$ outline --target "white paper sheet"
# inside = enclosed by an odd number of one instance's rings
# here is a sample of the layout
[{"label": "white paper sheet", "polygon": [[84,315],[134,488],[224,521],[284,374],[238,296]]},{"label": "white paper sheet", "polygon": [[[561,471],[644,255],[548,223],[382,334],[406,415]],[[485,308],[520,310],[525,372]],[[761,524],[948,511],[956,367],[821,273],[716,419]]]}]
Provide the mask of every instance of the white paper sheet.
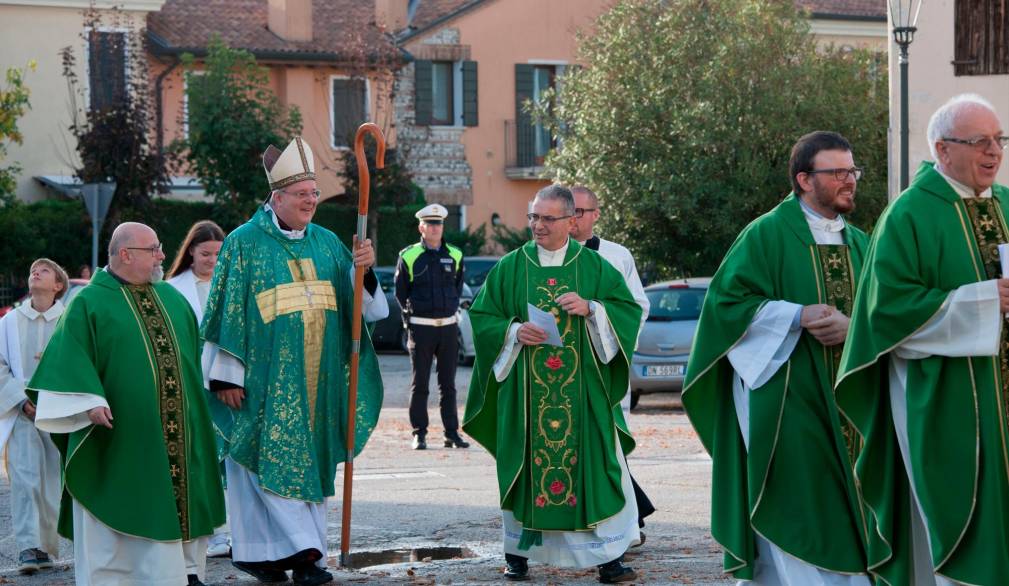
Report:
[{"label": "white paper sheet", "polygon": [[529,321],[534,325],[547,332],[547,339],[544,343],[549,345],[558,346],[562,346],[560,335],[556,320],[553,314],[542,310],[531,304],[527,304]]}]

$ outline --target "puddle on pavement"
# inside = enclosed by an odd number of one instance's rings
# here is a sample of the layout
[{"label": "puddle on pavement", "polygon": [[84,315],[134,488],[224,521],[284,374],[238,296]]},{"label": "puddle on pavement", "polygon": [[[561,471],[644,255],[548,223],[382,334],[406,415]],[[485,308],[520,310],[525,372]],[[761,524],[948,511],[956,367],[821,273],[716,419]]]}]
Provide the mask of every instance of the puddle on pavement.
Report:
[{"label": "puddle on pavement", "polygon": [[350,554],[350,567],[357,569],[380,565],[413,562],[427,562],[441,560],[473,558],[477,555],[467,548],[455,547],[435,547],[433,548],[399,549],[394,550],[355,552]]}]

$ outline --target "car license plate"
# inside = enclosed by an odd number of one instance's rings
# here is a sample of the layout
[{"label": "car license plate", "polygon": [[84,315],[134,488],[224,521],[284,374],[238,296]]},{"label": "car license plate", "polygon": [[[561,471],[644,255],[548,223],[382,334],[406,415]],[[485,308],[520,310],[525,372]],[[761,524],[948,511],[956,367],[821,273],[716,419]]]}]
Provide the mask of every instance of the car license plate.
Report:
[{"label": "car license plate", "polygon": [[684,364],[671,364],[669,365],[653,365],[645,366],[644,376],[648,377],[655,376],[680,376],[684,374]]}]

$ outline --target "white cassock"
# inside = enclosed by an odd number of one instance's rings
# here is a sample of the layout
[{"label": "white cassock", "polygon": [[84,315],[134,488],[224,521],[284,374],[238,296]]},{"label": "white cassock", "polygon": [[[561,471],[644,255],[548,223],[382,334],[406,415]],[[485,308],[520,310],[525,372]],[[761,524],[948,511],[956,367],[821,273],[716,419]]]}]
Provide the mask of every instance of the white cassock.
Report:
[{"label": "white cassock", "polygon": [[[205,307],[209,294],[210,280],[199,280],[191,267],[168,280],[167,283],[171,285],[184,296],[194,313],[198,329],[202,321]],[[217,528],[209,540],[209,547],[219,546],[230,547],[230,531],[227,520],[225,524]],[[227,502],[225,502],[226,520],[229,516],[227,512]]]},{"label": "white cassock", "polygon": [[26,400],[25,385],[35,372],[43,351],[51,336],[65,308],[59,299],[46,311],[41,313],[32,308],[30,300],[26,301],[0,319],[0,452],[9,438],[8,456],[11,487],[11,511],[15,541],[18,552],[35,547],[44,551],[54,560],[59,554],[57,523],[62,490],[60,455],[49,434],[36,428],[34,422],[23,414],[22,407]]},{"label": "white cassock", "polygon": [[[225,461],[227,480],[226,498],[232,537],[232,560],[252,562],[280,560],[307,549],[316,549],[324,555],[318,563],[322,567],[326,564],[327,542],[326,502],[316,503],[282,497],[264,490],[259,484],[257,475],[228,457]],[[241,361],[211,342],[206,342],[203,354],[204,379],[208,385],[210,380],[218,380],[245,388],[245,368]],[[380,321],[390,314],[386,298],[379,287],[374,297],[364,289],[362,311],[365,322]],[[305,230],[285,230],[280,227],[275,215],[270,214],[275,224],[287,238],[299,239],[304,237]],[[353,282],[354,272],[352,267],[347,277]]]},{"label": "white cassock", "polygon": [[[735,408],[744,444],[748,450],[749,436],[748,393],[762,386],[787,362],[799,339],[802,331],[798,321],[803,306],[783,300],[769,301],[757,312],[743,338],[728,352],[728,358],[734,369],[733,394]],[[866,575],[849,575],[825,571],[788,554],[761,536],[756,534],[757,554],[753,584],[772,586],[868,586],[870,582]],[[815,242],[822,245],[839,245],[845,243],[842,232],[846,226],[842,217],[832,220],[821,217],[803,205],[803,210]]]},{"label": "white cassock", "polygon": [[[935,575],[923,511],[920,507],[910,467],[907,421],[907,379],[908,361],[933,356],[958,357],[990,357],[998,354],[1002,323],[999,297],[996,279],[961,286],[950,293],[937,314],[915,333],[891,351],[889,365],[889,382],[892,417],[913,499],[911,515],[912,524],[913,580],[916,586],[935,584],[941,586],[956,584],[946,578]],[[943,175],[958,194],[965,198],[974,197],[973,190]],[[977,197],[992,197],[990,188]]]},{"label": "white cassock", "polygon": [[[188,541],[173,541],[161,542],[126,534],[110,529],[73,499],[74,563],[75,582],[77,586],[178,586],[186,584],[188,575],[194,574],[202,578],[205,574],[207,540],[205,536]],[[87,412],[96,407],[109,407],[104,398],[89,394],[59,393],[40,391],[35,423],[38,428],[53,433],[70,433],[92,425]]]},{"label": "white cassock", "polygon": [[[650,309],[650,304],[639,276],[633,256],[627,248],[619,244],[599,237],[598,253],[621,273],[634,299],[642,308],[641,327],[645,325]],[[630,410],[631,393],[627,392],[621,402],[621,406],[624,411],[626,421]]]},{"label": "white cassock", "polygon": [[[616,515],[600,523],[590,531],[542,531],[542,545],[533,546],[527,550],[519,550],[518,545],[522,532],[521,526],[510,511],[503,511],[504,553],[517,555],[558,567],[588,568],[618,559],[633,545],[640,543],[637,506],[629,473],[619,440],[614,430],[616,456],[621,466],[621,482],[626,504]],[[605,307],[590,300],[595,315],[587,320],[591,342],[597,356],[605,363],[609,363],[619,352],[617,338],[606,316]],[[498,382],[504,381],[523,347],[518,341],[517,332],[522,324],[512,324],[503,348],[492,369]],[[551,252],[537,245],[540,265],[544,267],[562,266],[567,250],[566,244],[561,249]]]}]

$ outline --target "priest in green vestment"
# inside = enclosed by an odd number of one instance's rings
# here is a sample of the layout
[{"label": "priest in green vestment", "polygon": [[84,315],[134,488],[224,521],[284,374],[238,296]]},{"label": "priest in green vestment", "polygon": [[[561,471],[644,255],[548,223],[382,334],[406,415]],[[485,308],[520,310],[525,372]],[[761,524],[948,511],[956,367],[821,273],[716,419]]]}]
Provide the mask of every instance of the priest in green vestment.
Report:
[{"label": "priest in green vestment", "polygon": [[709,285],[687,369],[682,398],[684,407],[703,444],[713,459],[712,498],[712,534],[724,549],[724,570],[739,579],[765,584],[868,584],[864,546],[864,521],[851,471],[861,445],[837,410],[832,387],[868,237],[841,216],[852,210],[860,169],[855,167],[850,143],[837,133],[818,131],[803,136],[792,149],[788,172],[794,190],[777,207],[750,223],[736,239]]},{"label": "priest in green vestment", "polygon": [[635,580],[635,573],[620,562],[626,549],[639,541],[636,503],[624,456],[634,447],[619,404],[628,386],[628,369],[640,324],[641,309],[631,295],[620,273],[599,255],[568,238],[574,215],[574,200],[569,189],[551,185],[537,193],[529,218],[535,240],[504,256],[491,271],[469,313],[478,345],[463,425],[464,430],[496,457],[508,580],[528,580],[528,559],[568,567],[599,567],[599,580],[609,583]]},{"label": "priest in green vestment", "polygon": [[36,406],[36,427],[50,433],[62,455],[64,490],[59,523],[60,534],[74,541],[75,572],[77,585],[136,584],[174,586],[201,584],[208,536],[226,519],[213,431],[199,363],[199,341],[196,320],[185,298],[161,279],[164,255],[154,230],[142,224],[124,223],[116,228],[109,243],[109,267],[96,273],[89,285],[74,298],[59,322],[26,391]]},{"label": "priest in green vestment", "polygon": [[874,231],[856,301],[836,388],[837,403],[865,443],[855,470],[869,520],[868,567],[883,585],[951,584],[998,585],[1009,581],[1009,332],[1002,316],[1009,311],[1009,285],[998,246],[1009,242],[1006,211],[1009,204],[1009,189],[994,183],[1008,139],[992,105],[976,95],[957,96],[934,113],[926,132],[935,163],[922,163],[910,186],[883,213]]},{"label": "priest in green vestment", "polygon": [[[331,581],[332,575],[325,571],[327,547],[326,498],[333,496],[337,465],[347,459],[346,432],[354,267],[374,265],[374,250],[369,240],[359,244],[352,254],[333,232],[311,222],[319,201],[311,147],[298,136],[282,152],[271,146],[264,155],[264,165],[272,192],[268,202],[225,239],[214,275],[201,331],[205,339],[204,366],[209,389],[232,412],[220,426],[226,435],[227,498],[231,519],[233,564],[264,582],[285,581],[289,569],[296,584],[321,584]],[[377,359],[366,329],[362,330],[354,451],[359,453],[376,425],[382,402],[382,386]],[[388,315],[388,305],[371,270],[365,276],[364,318],[373,322]]]}]

